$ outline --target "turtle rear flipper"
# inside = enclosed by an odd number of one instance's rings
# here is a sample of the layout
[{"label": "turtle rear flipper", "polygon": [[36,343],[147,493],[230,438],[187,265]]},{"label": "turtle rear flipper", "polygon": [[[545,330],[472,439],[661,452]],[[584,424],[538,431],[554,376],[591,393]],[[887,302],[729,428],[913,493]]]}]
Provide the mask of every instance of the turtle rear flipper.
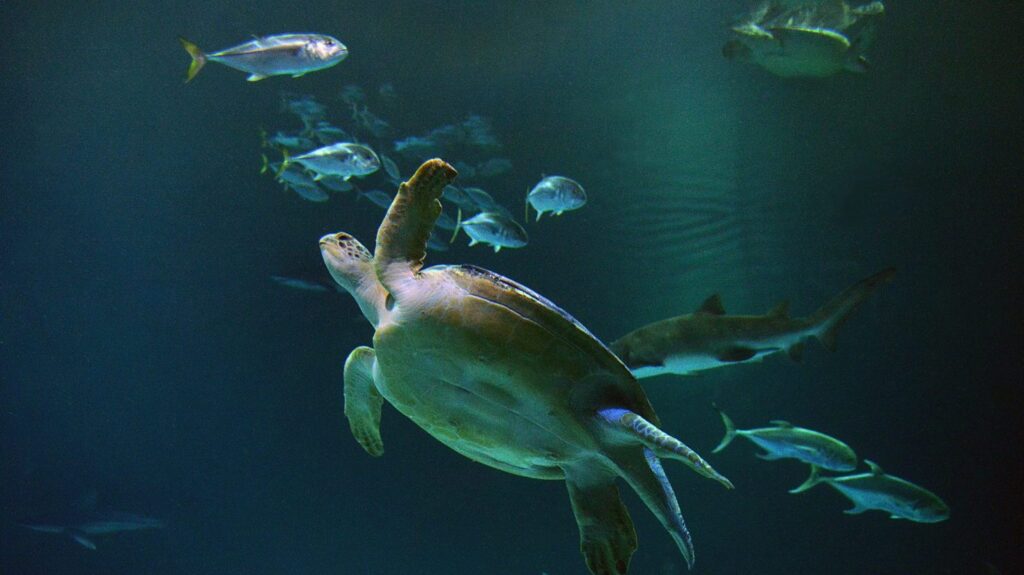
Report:
[{"label": "turtle rear flipper", "polygon": [[383,399],[375,386],[373,371],[376,360],[374,349],[361,345],[352,351],[345,362],[344,373],[344,413],[348,420],[352,434],[364,449],[372,456],[377,457],[383,455],[383,446],[380,434],[380,421]]},{"label": "turtle rear flipper", "polygon": [[393,285],[403,278],[415,275],[422,267],[426,254],[426,247],[430,233],[441,211],[440,198],[445,187],[453,181],[457,174],[454,168],[439,158],[426,161],[409,180],[401,185],[378,231],[374,259],[377,276],[388,291],[394,295]]},{"label": "turtle rear flipper", "polygon": [[597,574],[627,574],[630,559],[637,547],[637,538],[633,523],[614,483],[615,475],[595,465],[563,468],[574,514],[579,527],[581,551],[591,572]]},{"label": "turtle rear flipper", "polygon": [[620,473],[672,537],[688,565],[692,569],[695,558],[692,540],[681,513],[677,499],[657,456],[652,450],[646,447],[639,448],[631,446],[615,452],[612,458],[619,468]]}]

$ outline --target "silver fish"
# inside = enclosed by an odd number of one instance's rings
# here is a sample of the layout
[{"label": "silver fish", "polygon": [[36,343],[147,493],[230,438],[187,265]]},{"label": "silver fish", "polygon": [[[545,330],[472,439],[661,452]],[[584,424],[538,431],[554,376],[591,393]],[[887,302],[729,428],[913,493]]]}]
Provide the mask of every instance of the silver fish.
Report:
[{"label": "silver fish", "polygon": [[387,156],[382,154],[381,153],[380,159],[384,169],[390,179],[396,182],[401,182],[401,177],[396,163]]},{"label": "silver fish", "polygon": [[192,59],[187,74],[186,82],[191,81],[208,61],[218,62],[232,68],[249,73],[247,80],[252,82],[276,75],[289,75],[299,77],[310,72],[334,66],[347,57],[348,53],[346,46],[333,37],[319,34],[281,34],[254,39],[239,45],[209,54],[204,52],[191,42],[179,36],[179,40]]},{"label": "silver fish", "polygon": [[528,239],[526,231],[516,222],[503,214],[496,212],[482,212],[462,222],[460,227],[472,239],[468,245],[472,246],[478,243],[485,243],[491,245],[496,253],[502,248],[518,248],[527,245]]},{"label": "silver fish", "polygon": [[345,139],[350,139],[349,135],[344,129],[331,125],[329,122],[320,120],[311,130],[317,139],[322,144],[332,144]]},{"label": "silver fish", "polygon": [[316,101],[315,97],[308,95],[298,95],[290,93],[282,93],[282,109],[297,116],[302,120],[304,124],[312,125],[321,120],[326,116],[327,110],[326,106]]},{"label": "silver fish", "polygon": [[352,177],[362,177],[376,172],[380,167],[380,159],[373,150],[366,146],[354,143],[343,142],[323,147],[290,159],[286,159],[285,163],[294,162],[300,164],[314,173],[314,180],[329,176],[337,176],[347,180]]},{"label": "silver fish", "polygon": [[442,195],[442,199],[446,200],[464,209],[469,209],[473,210],[477,209],[476,203],[470,195],[461,188],[451,185],[449,185],[444,188]]},{"label": "silver fish", "polygon": [[437,219],[434,225],[438,228],[446,230],[456,230],[460,224],[461,218],[461,209],[459,212],[457,218],[453,218],[442,210]]},{"label": "silver fish", "polygon": [[491,195],[481,188],[473,187],[462,188],[462,190],[471,200],[476,209],[485,212],[496,212],[510,220],[514,219],[510,211],[495,200]]},{"label": "silver fish", "polygon": [[348,181],[336,176],[326,176],[317,181],[318,183],[325,188],[331,191],[338,192],[345,192],[353,190],[353,185]]},{"label": "silver fish", "polygon": [[363,196],[376,205],[385,209],[390,208],[393,199],[390,195],[383,191],[377,189],[359,193]]},{"label": "silver fish", "polygon": [[560,176],[549,176],[544,178],[527,193],[527,202],[537,213],[537,220],[546,212],[552,212],[556,215],[560,215],[564,212],[581,208],[587,201],[587,196],[582,186],[574,180]]},{"label": "silver fish", "polygon": [[278,132],[272,136],[264,138],[264,147],[285,148],[296,150],[306,150],[314,148],[317,145],[310,139],[301,135],[292,135],[281,132]]},{"label": "silver fish", "polygon": [[390,131],[391,127],[389,123],[383,119],[369,111],[368,107],[364,105],[361,110],[357,105],[352,105],[353,111],[352,118],[358,125],[379,139],[386,135]]},{"label": "silver fish", "polygon": [[865,460],[870,469],[869,472],[852,475],[833,477],[819,476],[819,467],[811,465],[811,475],[804,483],[790,491],[790,493],[801,493],[821,483],[825,483],[831,486],[854,503],[854,507],[843,512],[847,514],[859,514],[869,510],[879,510],[889,513],[891,519],[904,519],[924,523],[934,523],[943,521],[949,518],[950,510],[947,504],[940,498],[930,491],[903,479],[887,474],[874,462]]},{"label": "silver fish", "polygon": [[329,196],[326,191],[315,185],[313,186],[307,186],[290,185],[285,186],[296,193],[304,199],[308,201],[319,203],[325,202],[329,200]]},{"label": "silver fish", "polygon": [[511,161],[506,158],[493,158],[477,164],[475,168],[476,176],[483,178],[488,178],[503,174],[511,170],[513,166]]},{"label": "silver fish", "polygon": [[492,210],[499,205],[489,193],[482,189],[477,187],[466,187],[461,189],[471,200],[476,207],[481,210],[486,211]]},{"label": "silver fish", "polygon": [[353,84],[350,84],[343,87],[342,91],[340,93],[340,97],[342,101],[351,106],[362,103],[364,102],[366,97],[365,93],[361,87]]},{"label": "silver fish", "polygon": [[[282,169],[279,168],[276,172],[275,179],[285,185],[292,186],[315,187],[317,183],[306,172],[301,169],[290,165]],[[269,164],[268,167],[273,167],[275,164]]]},{"label": "silver fish", "polygon": [[439,144],[429,138],[417,136],[410,136],[401,140],[395,141],[393,145],[395,152],[399,153],[414,159],[440,155],[443,150]]},{"label": "silver fish", "polygon": [[324,283],[317,281],[302,278],[283,276],[275,276],[270,276],[273,281],[283,286],[299,290],[307,291],[322,292],[330,291]]},{"label": "silver fish", "polygon": [[790,458],[833,471],[845,472],[854,470],[857,465],[857,457],[854,451],[842,441],[816,431],[794,426],[786,421],[776,420],[771,422],[775,427],[760,428],[745,430],[737,430],[732,421],[723,411],[718,410],[726,429],[726,434],[713,452],[717,453],[724,449],[737,436],[744,437],[765,451],[757,456],[766,460]]}]

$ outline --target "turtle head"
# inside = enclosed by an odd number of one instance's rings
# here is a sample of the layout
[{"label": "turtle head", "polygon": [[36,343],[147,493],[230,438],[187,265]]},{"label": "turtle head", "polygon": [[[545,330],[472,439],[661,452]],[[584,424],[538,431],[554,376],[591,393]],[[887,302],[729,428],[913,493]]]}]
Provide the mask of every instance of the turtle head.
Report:
[{"label": "turtle head", "polygon": [[319,242],[320,251],[327,268],[334,281],[354,297],[365,317],[376,327],[386,296],[383,286],[379,282],[374,271],[372,254],[355,238],[344,232],[324,235]]}]

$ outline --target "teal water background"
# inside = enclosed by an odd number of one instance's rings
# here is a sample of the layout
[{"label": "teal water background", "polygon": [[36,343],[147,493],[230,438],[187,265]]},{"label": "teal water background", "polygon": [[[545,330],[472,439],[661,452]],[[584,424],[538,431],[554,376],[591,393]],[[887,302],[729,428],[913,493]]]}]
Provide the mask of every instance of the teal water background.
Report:
[{"label": "teal water background", "polygon": [[[730,493],[671,462],[666,465],[697,547],[696,573],[1018,573],[1022,571],[1020,305],[1024,7],[1017,1],[888,2],[867,75],[789,82],[725,60],[719,50],[743,2],[314,2],[304,3],[5,3],[2,9],[0,169],[0,568],[5,573],[585,574],[564,484],[514,478],[459,457],[387,407],[382,421],[386,456],[373,460],[351,439],[341,412],[341,366],[348,351],[372,336],[348,296],[288,291],[268,277],[320,267],[317,238],[344,229],[369,243],[383,213],[371,204],[337,196],[322,206],[302,201],[259,173],[259,128],[276,129],[294,122],[278,110],[281,90],[313,94],[335,111],[342,86],[393,83],[400,98],[386,118],[412,135],[475,113],[490,117],[515,168],[489,190],[518,214],[525,190],[544,174],[561,173],[582,181],[591,198],[583,210],[528,226],[532,244],[517,252],[459,245],[429,261],[477,264],[514,278],[554,300],[606,341],[652,320],[690,311],[716,291],[732,313],[762,313],[783,298],[804,314],[863,276],[893,264],[900,273],[843,328],[835,355],[811,345],[801,366],[780,358],[691,378],[667,377],[642,382],[667,429],[706,456],[722,435],[713,400],[745,428],[782,418],[838,436],[892,473],[927,486],[951,504],[951,520],[931,526],[892,521],[878,513],[846,517],[847,502],[825,487],[796,497],[785,493],[807,475],[799,463],[760,461],[741,443],[709,459],[738,486]],[[249,84],[240,73],[211,63],[191,85],[182,84],[187,58],[174,37],[181,33],[209,50],[229,46],[251,35],[306,30],[334,34],[350,47],[350,58],[328,71]],[[26,516],[59,510],[90,489],[110,508],[162,518],[168,528],[100,538],[97,552],[17,526]],[[684,573],[685,564],[667,535],[633,496],[627,496],[640,539],[632,574]]]}]

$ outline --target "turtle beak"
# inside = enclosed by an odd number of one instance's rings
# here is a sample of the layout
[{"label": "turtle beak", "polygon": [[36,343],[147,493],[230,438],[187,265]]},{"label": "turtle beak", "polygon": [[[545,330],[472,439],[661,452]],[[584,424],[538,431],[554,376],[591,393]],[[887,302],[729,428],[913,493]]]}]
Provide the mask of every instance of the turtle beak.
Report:
[{"label": "turtle beak", "polygon": [[320,238],[319,243],[320,248],[322,249],[326,246],[332,243],[337,244],[337,234],[328,234]]}]

